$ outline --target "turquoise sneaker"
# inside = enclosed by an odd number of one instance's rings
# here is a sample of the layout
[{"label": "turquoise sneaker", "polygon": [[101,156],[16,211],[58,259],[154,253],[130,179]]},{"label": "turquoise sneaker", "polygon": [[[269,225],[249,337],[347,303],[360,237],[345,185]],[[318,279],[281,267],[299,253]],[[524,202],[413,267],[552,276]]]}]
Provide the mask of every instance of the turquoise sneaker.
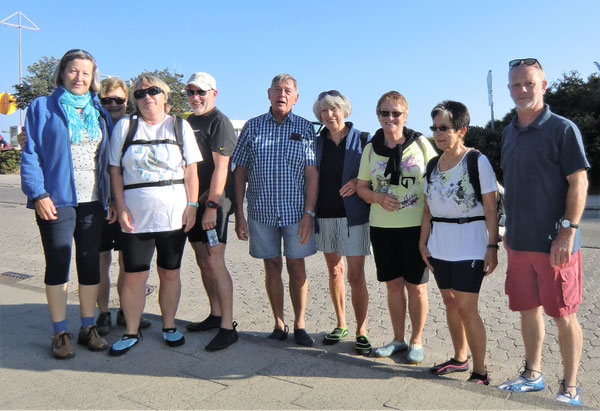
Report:
[{"label": "turquoise sneaker", "polygon": [[375,356],[380,357],[388,357],[396,353],[401,351],[405,351],[408,349],[408,345],[406,341],[401,342],[394,340],[386,345],[375,350]]},{"label": "turquoise sneaker", "polygon": [[182,345],[185,343],[185,339],[183,335],[175,328],[163,328],[163,338],[170,347],[174,347]]},{"label": "turquoise sneaker", "polygon": [[422,344],[412,343],[411,343],[409,347],[409,350],[407,356],[407,362],[411,364],[416,364],[421,363],[424,359],[424,348]]}]

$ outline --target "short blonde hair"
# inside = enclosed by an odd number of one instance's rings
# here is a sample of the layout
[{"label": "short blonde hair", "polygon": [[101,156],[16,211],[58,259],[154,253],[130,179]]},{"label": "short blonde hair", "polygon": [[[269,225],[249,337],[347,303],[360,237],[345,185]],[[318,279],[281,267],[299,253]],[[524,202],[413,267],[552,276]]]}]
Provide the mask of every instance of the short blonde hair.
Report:
[{"label": "short blonde hair", "polygon": [[169,113],[171,108],[170,99],[171,92],[170,88],[164,81],[157,77],[153,75],[142,75],[137,78],[134,83],[129,93],[129,99],[136,111],[138,111],[137,101],[133,95],[137,88],[141,83],[145,83],[158,87],[162,90],[165,95],[165,113]]},{"label": "short blonde hair", "polygon": [[98,94],[100,98],[104,97],[108,93],[119,88],[123,90],[126,96],[130,95],[129,94],[129,89],[126,84],[121,78],[117,77],[109,77],[102,80],[100,84],[100,88]]},{"label": "short blonde hair", "polygon": [[348,98],[344,95],[338,92],[337,93],[338,95],[327,94],[329,92],[324,92],[326,94],[320,93],[324,96],[321,98],[316,100],[313,106],[313,111],[318,121],[322,123],[321,110],[325,108],[331,107],[335,107],[342,111],[345,119],[350,115],[352,109],[351,104]]},{"label": "short blonde hair", "polygon": [[377,103],[376,110],[376,115],[379,116],[379,110],[381,106],[385,100],[389,100],[392,102],[401,106],[406,114],[408,114],[409,110],[408,104],[406,98],[400,93],[396,91],[390,91],[383,94],[379,99]]}]

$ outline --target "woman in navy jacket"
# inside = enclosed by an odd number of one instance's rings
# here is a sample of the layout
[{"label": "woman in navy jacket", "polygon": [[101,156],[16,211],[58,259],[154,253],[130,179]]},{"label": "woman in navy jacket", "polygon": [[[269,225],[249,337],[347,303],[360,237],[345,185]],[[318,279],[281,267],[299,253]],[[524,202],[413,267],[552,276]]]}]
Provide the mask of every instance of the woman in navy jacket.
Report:
[{"label": "woman in navy jacket", "polygon": [[66,315],[67,288],[73,238],[76,246],[76,261],[79,285],[79,294],[82,325],[78,337],[78,343],[93,351],[99,351],[107,348],[107,342],[99,336],[94,321],[95,306],[99,280],[99,255],[102,221],[105,217],[109,197],[106,147],[112,124],[107,113],[102,107],[96,95],[99,88],[98,72],[95,60],[88,52],[78,49],[68,50],[62,58],[54,74],[55,90],[51,95],[37,98],[29,106],[26,118],[25,129],[27,140],[22,151],[21,174],[22,189],[28,199],[26,207],[35,209],[37,223],[39,228],[46,261],[45,278],[47,300],[53,324],[54,331],[51,343],[51,352],[58,359],[74,357],[75,352],[69,340],[73,337],[67,332]]},{"label": "woman in navy jacket", "polygon": [[363,148],[371,136],[367,133],[362,133],[344,120],[351,113],[351,105],[348,99],[336,89],[320,93],[313,107],[317,119],[325,125],[316,140],[316,152],[319,171],[319,192],[316,209],[317,225],[316,236],[317,248],[323,252],[328,269],[330,292],[337,318],[337,327],[324,337],[323,344],[335,344],[348,334],[345,311],[345,288],[343,256],[346,256],[348,280],[351,286],[352,302],[357,323],[356,328],[356,353],[363,355],[370,355],[371,345],[367,335],[366,320],[368,305],[368,295],[364,271],[365,255],[370,255],[369,226],[368,228],[369,206],[356,195],[356,180]]}]

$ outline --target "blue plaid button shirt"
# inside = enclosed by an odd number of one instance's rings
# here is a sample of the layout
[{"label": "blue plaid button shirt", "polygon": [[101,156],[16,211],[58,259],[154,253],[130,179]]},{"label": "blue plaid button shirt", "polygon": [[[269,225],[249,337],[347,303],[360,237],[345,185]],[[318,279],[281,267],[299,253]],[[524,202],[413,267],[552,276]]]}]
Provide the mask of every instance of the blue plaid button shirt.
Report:
[{"label": "blue plaid button shirt", "polygon": [[248,120],[243,129],[232,157],[232,162],[248,169],[248,184],[246,192],[248,203],[248,216],[266,225],[278,227],[293,225],[300,221],[304,213],[305,195],[305,184],[304,171],[306,166],[315,166],[315,132],[311,122],[290,112],[284,119],[282,124],[278,124],[270,112]]}]

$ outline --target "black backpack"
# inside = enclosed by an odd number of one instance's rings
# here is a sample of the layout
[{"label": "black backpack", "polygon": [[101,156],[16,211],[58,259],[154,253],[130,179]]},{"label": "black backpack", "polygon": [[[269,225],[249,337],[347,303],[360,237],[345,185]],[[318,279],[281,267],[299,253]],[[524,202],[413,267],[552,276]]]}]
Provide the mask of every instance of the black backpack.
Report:
[{"label": "black backpack", "polygon": [[[174,133],[177,140],[162,139],[164,140],[138,140],[134,141],[133,139],[137,131],[139,120],[137,114],[130,114],[130,120],[129,129],[123,145],[121,159],[127,150],[132,145],[146,145],[169,144],[177,145],[181,153],[182,158],[186,161],[183,152],[183,139],[182,135],[183,119],[178,116],[174,116]],[[176,184],[184,184],[184,179],[177,179],[175,180],[164,180],[153,182],[148,182],[124,185],[124,190],[132,189],[136,188],[154,186],[164,186]]]},{"label": "black backpack", "polygon": [[[481,188],[479,178],[478,160],[481,153],[477,150],[469,150],[467,153],[467,168],[469,179],[469,181],[473,188],[477,199],[483,205],[482,199]],[[497,207],[498,223],[499,227],[505,227],[504,196],[504,188],[496,181],[498,189],[497,198]],[[485,216],[476,216],[478,217],[452,218],[432,218],[432,221],[450,222],[460,224],[480,220],[485,220]],[[431,183],[431,174],[439,162],[440,156],[436,156],[429,161],[426,167],[425,177],[427,180],[428,184]]]}]

